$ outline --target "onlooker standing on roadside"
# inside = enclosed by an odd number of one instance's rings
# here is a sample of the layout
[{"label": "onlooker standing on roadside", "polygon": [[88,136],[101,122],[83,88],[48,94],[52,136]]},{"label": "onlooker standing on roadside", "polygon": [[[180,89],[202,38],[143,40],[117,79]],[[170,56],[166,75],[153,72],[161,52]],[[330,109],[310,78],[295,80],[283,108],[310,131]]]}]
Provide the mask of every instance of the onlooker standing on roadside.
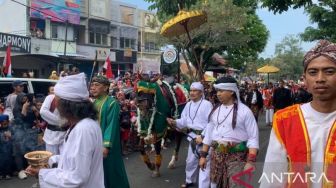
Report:
[{"label": "onlooker standing on roadside", "polygon": [[24,84],[23,82],[19,80],[15,80],[12,84],[13,89],[13,93],[9,94],[7,97],[5,104],[5,109],[4,114],[8,115],[10,121],[13,120],[14,116],[13,115],[13,111],[16,103],[16,99],[18,95],[19,94],[23,93],[24,89]]}]

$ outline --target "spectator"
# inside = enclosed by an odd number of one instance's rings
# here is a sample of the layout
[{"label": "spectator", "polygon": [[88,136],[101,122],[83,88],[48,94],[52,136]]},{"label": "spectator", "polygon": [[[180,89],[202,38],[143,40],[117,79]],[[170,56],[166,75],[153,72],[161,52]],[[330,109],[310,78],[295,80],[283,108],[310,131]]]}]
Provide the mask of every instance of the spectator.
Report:
[{"label": "spectator", "polygon": [[52,71],[51,76],[50,74],[49,79],[56,80],[60,79],[59,78],[56,71],[54,71],[56,70]]},{"label": "spectator", "polygon": [[7,115],[0,115],[0,180],[3,179],[7,179],[5,180],[11,179],[12,168],[12,141],[11,143],[12,137],[12,133],[9,126],[9,116]]},{"label": "spectator", "polygon": [[23,93],[24,88],[24,84],[23,82],[19,80],[15,80],[12,84],[12,85],[14,92],[7,96],[7,99],[5,103],[5,109],[4,114],[8,115],[10,121],[13,120],[14,116],[13,115],[13,111],[16,103],[16,99],[19,94]]}]

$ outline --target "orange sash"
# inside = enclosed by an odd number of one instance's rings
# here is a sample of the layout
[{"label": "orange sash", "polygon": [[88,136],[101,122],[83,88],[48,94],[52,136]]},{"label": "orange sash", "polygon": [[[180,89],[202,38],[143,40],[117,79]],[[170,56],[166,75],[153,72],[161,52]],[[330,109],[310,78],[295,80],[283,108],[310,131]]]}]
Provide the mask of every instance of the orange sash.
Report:
[{"label": "orange sash", "polygon": [[[311,144],[308,133],[306,124],[301,110],[299,105],[297,104],[278,111],[274,117],[273,129],[278,139],[283,146],[286,150],[289,164],[288,172],[293,172],[295,175],[299,173],[301,177],[306,177],[305,174],[311,171]],[[329,182],[323,181],[323,188],[336,187],[336,121],[333,124],[327,140],[327,144],[325,149],[324,168],[324,172]],[[302,182],[302,180],[297,177],[297,181],[293,181],[293,175],[291,180],[287,185],[287,187],[298,187],[302,188],[309,187],[309,183]]]}]

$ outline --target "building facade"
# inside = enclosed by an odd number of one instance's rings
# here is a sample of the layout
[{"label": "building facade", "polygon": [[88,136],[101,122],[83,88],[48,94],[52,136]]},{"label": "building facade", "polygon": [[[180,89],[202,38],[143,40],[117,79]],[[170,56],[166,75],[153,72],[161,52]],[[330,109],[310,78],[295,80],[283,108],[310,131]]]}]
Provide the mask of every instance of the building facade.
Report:
[{"label": "building facade", "polygon": [[[71,69],[72,66],[76,66],[89,75],[92,71],[94,59],[98,62],[95,68],[95,72],[101,71],[105,60],[109,57],[112,63],[112,69],[116,76],[118,68],[122,74],[126,71],[132,71],[136,70],[136,64],[139,59],[154,59],[160,57],[160,53],[159,48],[154,37],[159,30],[159,26],[153,28],[151,20],[155,18],[153,13],[137,9],[135,5],[127,4],[112,0],[49,0],[48,2],[41,0],[18,0],[19,3],[8,0],[0,1],[0,34],[2,34],[26,37],[31,42],[29,51],[16,51],[12,49],[12,67],[15,77],[20,77],[23,72],[34,72],[35,77],[47,78],[53,69],[59,72],[65,69]],[[1,63],[8,44],[0,44],[0,61]],[[20,13],[13,16],[12,12],[16,12]]]}]

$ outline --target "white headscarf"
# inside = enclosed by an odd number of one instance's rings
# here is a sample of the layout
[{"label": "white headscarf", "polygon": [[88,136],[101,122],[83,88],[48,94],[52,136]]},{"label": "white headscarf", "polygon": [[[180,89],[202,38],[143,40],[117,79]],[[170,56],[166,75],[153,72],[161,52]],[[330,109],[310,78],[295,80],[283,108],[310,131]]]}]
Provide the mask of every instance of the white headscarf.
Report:
[{"label": "white headscarf", "polygon": [[63,99],[76,102],[80,102],[89,100],[89,94],[84,73],[79,73],[81,74],[78,74],[62,77],[60,79],[57,83],[54,88],[55,95]]},{"label": "white headscarf", "polygon": [[236,83],[221,83],[217,84],[214,84],[214,88],[216,89],[223,90],[227,90],[235,92],[237,97],[237,99],[240,103],[240,98],[239,91],[238,87]]},{"label": "white headscarf", "polygon": [[201,82],[193,82],[190,87],[190,89],[199,90],[203,92],[204,92],[204,87]]}]

